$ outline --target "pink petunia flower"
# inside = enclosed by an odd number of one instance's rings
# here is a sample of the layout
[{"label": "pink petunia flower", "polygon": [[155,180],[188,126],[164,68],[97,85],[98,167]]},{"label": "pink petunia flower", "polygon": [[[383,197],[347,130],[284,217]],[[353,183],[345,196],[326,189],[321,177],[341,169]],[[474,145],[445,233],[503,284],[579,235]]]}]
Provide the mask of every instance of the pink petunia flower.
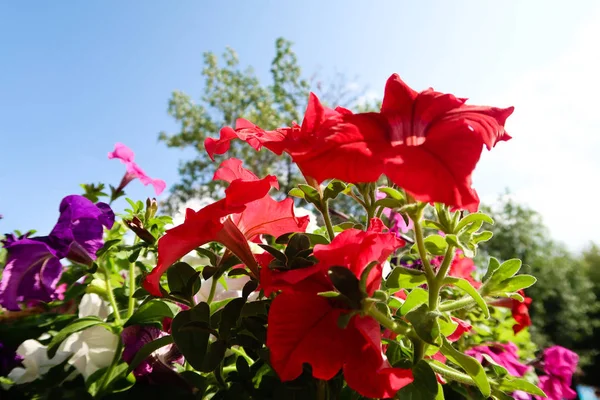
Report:
[{"label": "pink petunia flower", "polygon": [[135,155],[133,151],[125,145],[121,143],[116,143],[114,151],[108,153],[108,158],[111,159],[116,158],[126,165],[126,173],[117,189],[117,192],[123,190],[126,185],[134,179],[138,179],[145,185],[151,185],[154,187],[156,195],[160,195],[166,187],[165,181],[158,179],[154,179],[150,177],[135,163],[134,159]]}]

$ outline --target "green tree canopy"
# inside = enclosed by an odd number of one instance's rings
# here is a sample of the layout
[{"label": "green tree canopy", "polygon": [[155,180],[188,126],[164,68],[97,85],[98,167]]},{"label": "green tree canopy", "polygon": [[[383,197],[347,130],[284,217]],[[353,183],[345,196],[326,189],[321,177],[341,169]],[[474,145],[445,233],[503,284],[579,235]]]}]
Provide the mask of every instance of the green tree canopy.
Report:
[{"label": "green tree canopy", "polygon": [[[317,92],[325,104],[349,106],[355,105],[361,91],[350,88],[344,75],[339,73],[327,83],[320,81],[317,74],[309,78],[304,77],[290,41],[280,38],[275,42],[275,55],[271,63],[271,81],[268,85],[261,82],[252,68],[242,69],[236,51],[227,47],[220,60],[213,52],[204,53],[204,66],[202,73],[204,80],[203,91],[198,102],[194,101],[191,96],[180,91],[173,92],[169,101],[168,112],[180,124],[176,133],[161,132],[158,138],[170,148],[193,149],[194,157],[181,162],[179,169],[181,181],[174,185],[169,203],[171,207],[195,197],[212,195],[222,186],[211,180],[218,163],[213,163],[205,152],[204,141],[207,137],[217,137],[221,128],[228,125],[233,126],[237,118],[245,118],[267,130],[289,125],[294,121],[301,123],[310,88]],[[300,181],[300,173],[289,157],[278,157],[267,151],[257,152],[245,143],[233,140],[228,156],[242,159],[247,167],[260,176],[272,173],[279,178],[282,192],[286,193]]]},{"label": "green tree canopy", "polygon": [[600,293],[594,289],[593,273],[599,279],[598,269],[591,268],[585,263],[595,263],[600,268],[598,249],[596,245],[583,256],[575,255],[559,243],[551,239],[540,214],[528,207],[517,203],[508,194],[500,197],[498,203],[492,207],[484,207],[484,211],[490,214],[496,223],[491,228],[494,234],[494,238],[482,246],[481,259],[491,255],[501,259],[520,258],[524,263],[523,272],[534,275],[539,281],[525,292],[533,299],[530,312],[532,318],[531,337],[542,348],[553,344],[557,344],[577,351],[582,357],[582,365],[591,364],[598,345],[593,343],[595,329],[600,322],[598,311],[597,297]]}]

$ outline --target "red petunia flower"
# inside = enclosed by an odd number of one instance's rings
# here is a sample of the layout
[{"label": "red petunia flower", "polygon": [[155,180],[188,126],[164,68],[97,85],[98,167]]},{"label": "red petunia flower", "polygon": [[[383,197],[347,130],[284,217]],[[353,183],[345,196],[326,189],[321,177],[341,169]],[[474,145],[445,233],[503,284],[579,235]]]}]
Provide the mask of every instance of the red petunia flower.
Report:
[{"label": "red petunia flower", "polygon": [[[355,229],[346,230],[340,234],[328,245],[315,245],[314,254],[319,262],[315,265],[307,268],[283,272],[272,271],[270,290],[279,289],[284,290],[272,302],[268,317],[267,346],[270,350],[272,365],[282,381],[289,381],[297,378],[302,372],[304,363],[310,364],[315,378],[326,380],[332,379],[342,368],[348,385],[363,396],[378,398],[392,397],[399,389],[413,381],[412,371],[391,367],[382,351],[380,324],[371,317],[352,316],[346,328],[339,328],[337,319],[351,311],[335,300],[318,296],[319,292],[334,290],[334,286],[325,278],[327,270],[332,266],[345,266],[359,278],[367,265],[374,261],[383,262],[397,248],[404,244],[394,234],[380,232],[374,228],[366,232]],[[378,288],[381,281],[381,263],[372,269],[367,281],[367,291],[371,294]]]},{"label": "red petunia flower", "polygon": [[465,257],[461,250],[457,250],[451,264],[448,274],[453,277],[460,278],[467,280],[474,288],[479,288],[482,283],[474,279],[472,274],[476,271],[477,267],[472,259]]},{"label": "red petunia flower", "polygon": [[261,286],[267,296],[274,291],[286,288],[296,288],[301,281],[305,284],[301,287],[313,291],[312,286],[318,287],[324,282],[328,283],[327,273],[328,269],[334,266],[345,266],[358,276],[370,262],[375,261],[379,263],[371,270],[367,282],[367,292],[372,293],[380,286],[382,275],[382,264],[395,249],[405,246],[405,242],[384,230],[384,226],[380,219],[374,218],[371,222],[368,230],[364,231],[357,229],[348,229],[338,234],[329,245],[315,245],[313,254],[319,262],[311,267],[282,272],[275,271],[265,268],[273,258],[266,254],[262,255]]},{"label": "red petunia flower", "polygon": [[214,179],[222,179],[231,183],[225,191],[226,197],[195,212],[189,209],[184,223],[167,231],[158,243],[158,260],[156,268],[145,278],[143,287],[155,296],[161,296],[160,287],[160,278],[173,263],[186,254],[198,247],[214,240],[224,245],[246,265],[254,275],[258,277],[258,266],[247,242],[262,234],[277,236],[291,232],[304,232],[308,223],[308,217],[295,217],[293,210],[293,199],[286,199],[278,203],[268,195],[270,188],[278,186],[276,178],[271,176],[261,179],[249,171],[241,167],[241,160],[230,159],[223,162],[215,174]]},{"label": "red petunia flower", "polygon": [[512,106],[506,109],[465,105],[466,99],[428,89],[420,93],[412,90],[395,73],[388,80],[380,113],[354,113],[342,108],[330,109],[323,106],[312,92],[302,125],[267,132],[245,120],[238,120],[235,129],[228,127],[222,129],[218,140],[207,138],[204,144],[211,158],[228,150],[231,140],[238,138],[245,141],[258,150],[263,146],[278,154],[289,153],[304,175],[320,182],[333,177],[350,183],[375,182],[383,173],[419,201],[444,203],[454,207],[475,211],[480,201],[471,184],[471,175],[479,159],[484,145],[490,150],[499,141],[509,140],[510,136],[504,131],[504,123],[513,111]]},{"label": "red petunia flower", "polygon": [[450,318],[455,322],[459,324],[458,325],[456,329],[451,335],[446,338],[450,342],[454,342],[460,339],[461,336],[466,333],[470,331],[471,331],[472,327],[471,324],[466,321],[453,317]]},{"label": "red petunia flower", "polygon": [[517,291],[524,298],[523,302],[510,298],[503,298],[496,301],[491,305],[502,307],[509,308],[511,309],[513,320],[515,318],[516,324],[512,326],[515,335],[524,329],[532,324],[531,319],[529,315],[529,308],[532,302],[532,299],[526,296],[524,290]]}]

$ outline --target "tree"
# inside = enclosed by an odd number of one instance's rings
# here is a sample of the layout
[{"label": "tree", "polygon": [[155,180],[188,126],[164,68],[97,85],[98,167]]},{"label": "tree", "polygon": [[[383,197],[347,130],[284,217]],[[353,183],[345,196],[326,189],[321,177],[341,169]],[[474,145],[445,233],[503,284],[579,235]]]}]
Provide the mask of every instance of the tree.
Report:
[{"label": "tree", "polygon": [[521,258],[524,264],[522,271],[534,275],[538,280],[536,284],[525,291],[533,300],[530,310],[532,319],[531,336],[538,346],[542,348],[552,344],[558,344],[578,352],[582,358],[582,365],[591,363],[597,346],[593,344],[594,330],[600,322],[596,300],[600,292],[594,290],[594,284],[590,274],[594,268],[586,267],[586,260],[598,260],[600,256],[595,247],[598,258],[594,258],[591,252],[586,256],[582,257],[573,254],[562,245],[551,239],[540,214],[532,209],[517,203],[507,194],[499,198],[498,204],[493,207],[483,207],[483,211],[491,215],[495,222],[491,229],[495,236],[483,245],[480,259],[487,259],[488,253],[502,259]]},{"label": "tree", "polygon": [[[350,88],[343,74],[337,73],[329,85],[318,80],[318,73],[309,79],[303,77],[290,41],[280,38],[275,43],[275,56],[271,64],[271,83],[267,85],[262,84],[252,68],[241,69],[238,57],[233,49],[227,48],[220,61],[215,54],[208,52],[204,54],[204,88],[199,103],[195,103],[189,95],[179,91],[173,92],[169,102],[168,112],[180,125],[178,133],[160,132],[159,137],[169,148],[194,148],[195,154],[192,159],[181,162],[179,169],[181,181],[172,188],[172,195],[168,203],[171,208],[192,198],[215,194],[221,187],[218,182],[212,182],[212,176],[218,164],[211,161],[204,150],[205,137],[217,137],[221,127],[235,124],[236,119],[245,118],[267,130],[289,125],[294,121],[301,123],[311,85],[318,92],[325,104],[350,106],[355,104],[361,92]],[[299,182],[301,177],[299,171],[288,156],[278,157],[267,151],[257,152],[246,144],[234,140],[228,155],[242,159],[247,167],[258,175],[274,174],[279,177],[282,193],[286,193]]]}]

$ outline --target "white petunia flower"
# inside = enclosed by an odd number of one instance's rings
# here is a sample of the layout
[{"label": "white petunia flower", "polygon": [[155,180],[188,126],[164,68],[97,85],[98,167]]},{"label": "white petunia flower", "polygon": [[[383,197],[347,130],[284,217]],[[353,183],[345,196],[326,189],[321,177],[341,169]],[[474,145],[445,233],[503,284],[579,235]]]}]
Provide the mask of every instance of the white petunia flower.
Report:
[{"label": "white petunia flower", "polygon": [[97,325],[71,335],[61,344],[60,350],[64,352],[73,354],[68,361],[69,364],[76,368],[79,373],[81,373],[86,380],[93,373],[102,368],[107,367],[111,364],[114,357],[119,340],[118,336],[102,326]]},{"label": "white petunia flower", "polygon": [[82,318],[90,316],[96,316],[104,321],[112,311],[111,307],[96,293],[86,293],[82,298],[79,307],[79,318]]},{"label": "white petunia flower", "polygon": [[63,362],[70,354],[59,350],[53,358],[49,359],[47,355],[47,347],[35,340],[31,339],[22,343],[18,348],[16,352],[19,356],[23,357],[22,363],[24,367],[16,367],[8,374],[8,378],[15,382],[15,384],[22,384],[34,381],[44,375],[53,367]]},{"label": "white petunia flower", "polygon": [[[60,345],[59,350],[68,354],[72,354],[67,363],[71,365],[86,379],[97,370],[109,366],[113,360],[119,340],[118,336],[102,326],[97,325],[71,335]],[[111,307],[98,295],[94,293],[88,293],[83,296],[79,306],[79,318],[96,316],[104,321],[112,311]]]}]

